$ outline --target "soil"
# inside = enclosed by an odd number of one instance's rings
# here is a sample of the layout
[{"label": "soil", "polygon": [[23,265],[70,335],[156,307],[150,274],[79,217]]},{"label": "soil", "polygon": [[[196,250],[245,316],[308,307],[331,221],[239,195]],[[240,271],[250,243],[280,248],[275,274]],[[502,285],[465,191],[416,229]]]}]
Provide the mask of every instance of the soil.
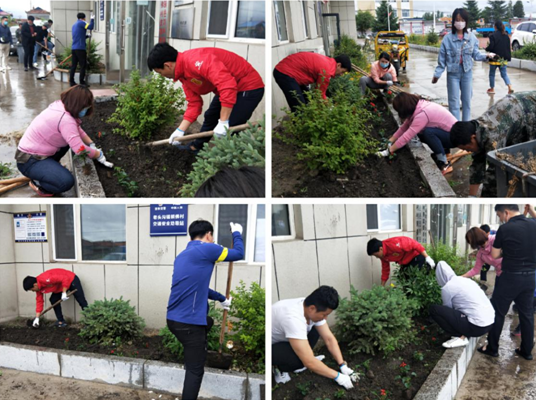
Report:
[{"label": "soil", "polygon": [[[308,371],[299,374],[291,373],[291,381],[282,385],[278,385],[272,380],[272,400],[298,399],[313,400],[322,399],[342,399],[371,400],[379,398],[381,388],[387,391],[389,400],[409,400],[414,397],[445,351],[441,343],[451,338],[436,325],[419,318],[414,321],[418,333],[415,342],[385,358],[383,354],[372,355],[361,353],[351,356],[344,343],[340,344],[341,350],[350,368],[359,372],[360,379],[353,389],[347,391],[329,379],[320,376]],[[400,374],[400,366],[403,361],[410,366],[411,371],[417,374],[411,381],[411,388],[409,392],[395,377]],[[338,370],[336,363],[331,357],[326,347],[318,347],[314,354],[324,354],[327,358],[323,361],[331,368]],[[417,351],[422,353],[424,357],[422,361],[414,359],[414,355]],[[370,359],[368,371],[362,364]],[[378,396],[373,395],[374,391]]]},{"label": "soil", "polygon": [[[114,101],[95,103],[94,115],[83,120],[82,127],[87,134],[94,140],[97,146],[102,149],[108,161],[113,163],[115,167],[122,167],[130,179],[138,183],[138,189],[132,197],[142,197],[151,198],[180,197],[179,191],[187,180],[187,176],[192,169],[192,164],[196,161],[196,156],[186,151],[182,151],[172,146],[166,145],[154,147],[144,146],[145,143],[168,138],[175,127],[180,124],[182,117],[178,118],[174,126],[162,128],[153,134],[149,141],[138,141],[112,132],[112,128],[119,128],[119,124],[110,124],[106,122],[115,111],[117,103]],[[95,161],[97,172],[107,197],[127,197],[127,192],[120,183],[112,170]],[[194,133],[199,132],[200,126],[196,121],[188,131]]]},{"label": "soil", "polygon": [[[285,144],[274,135],[283,132],[283,128],[279,126],[274,129],[272,144],[272,157],[273,197],[433,197],[432,193],[425,183],[421,180],[420,170],[407,147],[397,151],[396,156],[393,160],[385,159],[379,159],[374,155],[369,156],[363,163],[349,169],[343,176],[327,171],[309,171],[304,161],[298,161],[296,155],[300,150],[295,146]],[[379,126],[370,126],[373,137],[380,140],[379,132],[383,130],[390,135],[398,129],[395,121],[390,116],[386,105],[379,98],[376,102],[378,110],[385,116],[383,123]]]}]

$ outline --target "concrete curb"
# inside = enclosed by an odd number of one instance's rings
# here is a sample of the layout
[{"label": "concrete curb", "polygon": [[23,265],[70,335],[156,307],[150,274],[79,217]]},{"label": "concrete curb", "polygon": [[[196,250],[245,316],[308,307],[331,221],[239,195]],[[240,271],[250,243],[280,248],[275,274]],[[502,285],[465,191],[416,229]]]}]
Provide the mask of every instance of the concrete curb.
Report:
[{"label": "concrete curb", "polygon": [[[181,394],[185,371],[183,365],[140,359],[110,356],[73,351],[44,348],[0,342],[0,367],[81,380],[91,381],[134,388],[159,391],[175,394]],[[264,392],[265,378],[260,375],[226,371],[206,368],[199,396],[229,400],[259,400],[263,398]]]},{"label": "concrete curb", "polygon": [[470,338],[468,346],[461,348],[447,349],[426,380],[414,398],[414,400],[453,400],[461,383],[477,347],[478,338]]},{"label": "concrete curb", "polygon": [[[435,198],[452,197],[456,197],[455,193],[450,186],[448,182],[432,159],[429,152],[424,147],[417,136],[408,143],[408,147],[420,170],[421,176],[430,188]],[[402,125],[401,121],[391,104],[388,103],[385,98],[383,99],[398,127]]]}]

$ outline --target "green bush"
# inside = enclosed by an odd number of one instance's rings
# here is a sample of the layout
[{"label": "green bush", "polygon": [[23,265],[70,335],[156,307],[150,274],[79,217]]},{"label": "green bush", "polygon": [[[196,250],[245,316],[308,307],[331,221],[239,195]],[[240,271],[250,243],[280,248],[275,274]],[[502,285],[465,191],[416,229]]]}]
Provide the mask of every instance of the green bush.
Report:
[{"label": "green bush", "polygon": [[426,37],[422,35],[418,34],[412,34],[408,36],[408,40],[410,44],[411,43],[421,45],[426,45]]},{"label": "green bush", "polygon": [[159,330],[159,336],[162,337],[162,342],[165,348],[169,350],[171,354],[175,356],[178,359],[182,358],[184,351],[183,345],[179,341],[175,336],[169,329],[167,326]]},{"label": "green bush", "polygon": [[[417,305],[415,311],[415,315],[427,315],[429,306],[433,304],[442,304],[441,289],[436,280],[435,274],[434,270],[430,270],[427,268],[420,268],[416,266],[410,266],[403,269],[397,269],[394,273],[394,279],[396,287],[404,293],[408,299],[415,301]],[[434,259],[437,263],[439,260]]]},{"label": "green bush", "polygon": [[364,158],[376,151],[377,143],[369,134],[367,122],[373,117],[366,107],[366,99],[355,102],[349,102],[345,95],[337,94],[332,98],[324,100],[319,89],[305,93],[309,103],[298,106],[298,112],[294,113],[287,111],[289,120],[282,122],[286,134],[278,134],[278,138],[288,144],[292,144],[300,148],[297,158],[305,161],[308,167],[313,170],[321,169],[333,171],[337,173],[343,173],[349,168],[364,160]]},{"label": "green bush", "polygon": [[243,166],[265,167],[265,123],[263,119],[259,126],[253,126],[235,135],[227,135],[222,138],[215,138],[210,142],[211,146],[205,145],[198,155],[196,161],[193,165],[193,169],[188,176],[188,181],[181,190],[181,196],[186,197],[194,197],[195,193],[204,182],[215,174],[224,167],[231,167],[237,169]]},{"label": "green bush", "polygon": [[[86,49],[89,49],[87,56],[88,57],[87,62],[86,73],[103,73],[104,67],[101,61],[103,56],[98,52],[98,48],[101,42],[97,42],[93,40],[89,44],[89,40],[86,40]],[[72,46],[67,46],[69,47],[65,47],[62,53],[56,54],[56,62],[59,64],[64,60],[69,57],[72,53]],[[72,58],[64,62],[60,67],[62,69],[70,69],[72,65]],[[81,71],[80,70],[80,65],[77,66],[77,72]]]},{"label": "green bush", "polygon": [[80,336],[93,344],[100,343],[98,344],[108,345],[117,340],[124,342],[141,337],[145,323],[143,319],[137,315],[135,308],[122,298],[116,299],[96,301],[81,312],[84,317],[80,323],[81,327]]},{"label": "green bush", "polygon": [[171,127],[182,113],[186,101],[182,89],[174,87],[172,82],[157,73],[150,74],[146,80],[142,80],[139,70],[133,69],[129,81],[113,86],[118,93],[117,108],[107,122],[120,124],[121,128],[114,128],[112,132],[126,135],[133,139],[148,140],[161,127]]},{"label": "green bush", "polygon": [[347,73],[340,76],[335,77],[330,80],[329,86],[327,92],[327,96],[332,97],[338,95],[346,97],[347,101],[351,103],[355,103],[360,101],[363,97],[359,86],[359,80],[361,75],[354,73]]},{"label": "green bush", "polygon": [[245,351],[251,361],[249,364],[244,366],[248,372],[264,373],[265,355],[265,289],[261,288],[258,283],[252,282],[248,290],[243,280],[235,290],[230,293],[233,298],[231,309],[229,315],[235,319],[233,330],[236,333],[232,335],[233,340],[237,341]]},{"label": "green bush", "polygon": [[412,329],[412,317],[417,307],[416,301],[407,298],[401,290],[395,289],[386,289],[378,285],[369,290],[365,290],[360,293],[352,286],[350,290],[350,298],[341,299],[336,316],[340,341],[348,343],[350,354],[363,352],[374,355],[377,350],[389,354],[404,347],[414,339],[416,333]]},{"label": "green bush", "polygon": [[462,275],[467,272],[470,268],[467,263],[466,258],[458,255],[457,251],[457,247],[452,247],[442,243],[438,242],[435,247],[429,244],[425,246],[427,253],[436,263],[436,264],[440,261],[444,261],[451,266],[456,275]]},{"label": "green bush", "polygon": [[513,52],[512,57],[520,59],[524,59],[529,60],[536,61],[536,42],[532,43],[529,43],[523,46],[520,50]]},{"label": "green bush", "polygon": [[353,39],[346,35],[342,35],[340,42],[337,43],[335,47],[334,56],[335,57],[341,54],[346,54],[351,60],[353,64],[364,69],[368,65],[366,58],[361,49]]},{"label": "green bush", "polygon": [[439,42],[439,38],[438,34],[434,31],[430,31],[426,36],[426,44],[429,45],[435,45]]}]

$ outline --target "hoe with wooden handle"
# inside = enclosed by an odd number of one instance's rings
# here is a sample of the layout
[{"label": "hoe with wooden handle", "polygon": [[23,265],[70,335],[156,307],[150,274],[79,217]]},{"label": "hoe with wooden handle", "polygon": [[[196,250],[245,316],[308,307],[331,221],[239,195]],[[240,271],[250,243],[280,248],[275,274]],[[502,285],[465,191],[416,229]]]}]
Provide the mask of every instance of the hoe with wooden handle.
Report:
[{"label": "hoe with wooden handle", "polygon": [[[174,141],[178,141],[182,142],[191,141],[200,138],[212,137],[214,135],[214,131],[205,131],[207,132],[202,132],[183,136],[175,138]],[[250,124],[243,124],[228,128],[230,133],[242,131],[250,127]],[[146,146],[158,146],[165,145],[169,143],[169,139],[163,139],[165,140],[160,140],[152,142],[146,144]],[[257,123],[252,123],[253,126],[258,125]]]},{"label": "hoe with wooden handle", "polygon": [[[56,306],[56,305],[60,304],[63,300],[60,299],[55,303],[46,308],[40,315],[39,318],[40,318],[46,313]],[[35,329],[39,329],[40,325],[41,326],[40,324],[38,328],[33,327],[33,322],[35,318],[33,319],[28,319],[27,322],[27,326]],[[72,291],[66,294],[69,297],[76,292],[77,292],[77,289],[76,289]]]}]

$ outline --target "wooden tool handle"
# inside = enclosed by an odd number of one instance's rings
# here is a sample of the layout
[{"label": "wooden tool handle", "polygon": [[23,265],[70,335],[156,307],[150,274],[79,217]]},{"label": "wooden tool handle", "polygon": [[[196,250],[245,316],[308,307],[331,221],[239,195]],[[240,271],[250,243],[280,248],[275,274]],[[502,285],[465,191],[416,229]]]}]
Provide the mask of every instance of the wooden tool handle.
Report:
[{"label": "wooden tool handle", "polygon": [[0,187],[0,195],[5,193],[13,189],[26,185],[29,182],[25,181],[21,181],[23,182],[18,182],[10,184],[9,185]]},{"label": "wooden tool handle", "polygon": [[[224,339],[226,322],[228,313],[228,310],[224,310],[223,314],[222,323],[220,334],[220,341],[219,352],[221,355],[223,348],[223,343]],[[227,281],[226,294],[226,299],[228,299],[230,295],[232,277],[233,269],[233,264],[232,260],[229,264]],[[230,248],[231,250],[233,247],[233,243],[232,241]]]},{"label": "wooden tool handle", "polygon": [[[214,135],[214,131],[205,131],[207,132],[202,132],[194,134],[187,135],[180,137],[175,138],[174,141],[178,141],[182,142],[194,140],[200,138],[210,137]],[[229,133],[242,131],[250,127],[250,124],[242,124],[229,128]],[[145,144],[148,146],[158,146],[162,145],[169,144],[169,139],[163,139],[165,140],[160,140],[152,142]],[[258,125],[256,122],[251,125]]]},{"label": "wooden tool handle", "polygon": [[[55,303],[51,305],[47,308],[41,313],[39,318],[40,318],[46,313],[56,306],[56,305],[60,304],[63,300],[60,299]],[[68,293],[67,294],[68,297],[77,292],[77,289],[74,290]]]},{"label": "wooden tool handle", "polygon": [[23,182],[29,182],[30,180],[31,179],[23,176],[21,177],[13,178],[4,180],[0,180],[0,185],[6,185],[14,183]]}]

